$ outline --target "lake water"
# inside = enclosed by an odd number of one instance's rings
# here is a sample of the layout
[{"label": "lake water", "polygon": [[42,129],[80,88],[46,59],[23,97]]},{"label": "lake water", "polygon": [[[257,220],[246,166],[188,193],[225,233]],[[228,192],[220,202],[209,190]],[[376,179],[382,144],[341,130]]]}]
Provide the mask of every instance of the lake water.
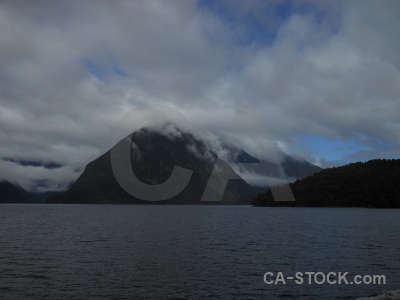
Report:
[{"label": "lake water", "polygon": [[[239,206],[81,205],[5,205],[0,205],[0,299],[352,299],[376,295],[400,288],[400,210],[389,210],[346,208],[259,208]],[[352,275],[386,275],[386,285],[337,285],[311,283],[297,284],[292,280],[277,284],[265,284],[264,277],[265,272],[283,272],[284,276],[294,276],[296,272],[349,272],[348,279],[352,279]]]}]

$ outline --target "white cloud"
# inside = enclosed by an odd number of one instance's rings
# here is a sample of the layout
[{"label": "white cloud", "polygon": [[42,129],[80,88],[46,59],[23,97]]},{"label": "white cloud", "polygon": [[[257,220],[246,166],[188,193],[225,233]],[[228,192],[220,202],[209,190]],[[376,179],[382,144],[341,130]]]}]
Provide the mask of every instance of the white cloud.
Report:
[{"label": "white cloud", "polygon": [[11,182],[17,183],[27,190],[38,192],[44,192],[49,190],[56,191],[65,190],[68,186],[69,183],[76,179],[79,173],[70,166],[66,166],[54,169],[50,169],[40,166],[24,166],[8,161],[0,160],[0,174],[4,174],[4,179],[5,179]]},{"label": "white cloud", "polygon": [[[396,1],[296,1],[295,8],[284,18],[273,12],[279,1],[221,1],[231,13],[232,21],[193,1],[94,1],[18,1],[5,0],[0,5],[0,143],[0,157],[25,158],[43,161],[47,159],[66,165],[62,170],[46,170],[3,164],[0,176],[22,182],[27,188],[36,179],[53,178],[64,184],[77,177],[76,169],[107,150],[111,145],[114,125],[132,108],[139,108],[145,104],[164,103],[180,110],[195,127],[213,130],[219,135],[223,133],[266,156],[270,145],[284,148],[303,134],[313,134],[340,139],[355,139],[371,148],[369,156],[390,152],[374,141],[379,140],[391,145],[390,154],[400,149],[400,104],[400,41],[398,37],[400,3]],[[248,23],[249,18],[257,24],[258,34]]]}]

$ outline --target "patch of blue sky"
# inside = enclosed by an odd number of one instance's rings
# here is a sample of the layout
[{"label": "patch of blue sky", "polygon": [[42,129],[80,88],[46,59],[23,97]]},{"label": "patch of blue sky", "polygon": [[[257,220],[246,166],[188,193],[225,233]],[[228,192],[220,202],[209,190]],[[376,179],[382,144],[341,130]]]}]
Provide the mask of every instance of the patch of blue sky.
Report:
[{"label": "patch of blue sky", "polygon": [[[198,0],[198,7],[215,15],[232,30],[237,32],[235,40],[236,44],[240,46],[247,46],[251,44],[255,44],[260,47],[272,45],[277,37],[277,33],[281,25],[290,18],[293,14],[303,14],[311,15],[317,24],[321,24],[326,17],[326,13],[318,9],[312,4],[304,3],[300,5],[298,2],[291,0],[282,0],[273,5],[260,6],[266,11],[260,11],[243,14],[238,13],[235,9],[229,6],[232,2],[221,0]],[[264,20],[263,17],[271,19],[269,20]]]},{"label": "patch of blue sky", "polygon": [[372,159],[396,159],[400,158],[400,153],[398,150],[398,145],[378,138],[369,139],[364,142],[369,147],[368,150],[364,150],[359,152],[355,154],[352,154],[348,156],[351,160],[358,159],[359,161],[360,157],[364,161]]},{"label": "patch of blue sky", "polygon": [[246,46],[252,43],[261,44],[261,45],[270,44],[275,40],[276,35],[276,31],[263,25],[261,21],[250,14],[238,16],[237,12],[233,8],[229,6],[229,1],[217,0],[198,0],[198,7],[217,16],[217,18],[227,25],[231,30],[241,32],[235,36],[235,43],[240,46]]},{"label": "patch of blue sky", "polygon": [[304,3],[300,4],[293,0],[292,1],[288,0],[289,1],[283,1],[278,3],[275,8],[275,11],[282,21],[286,20],[291,16],[295,14],[304,15],[308,15],[312,16],[314,20],[317,24],[321,24],[325,19],[327,15],[326,11],[316,8],[315,4],[309,3]]},{"label": "patch of blue sky", "polygon": [[302,140],[304,146],[312,151],[314,157],[328,161],[341,161],[346,162],[351,155],[357,153],[361,151],[367,151],[371,149],[368,146],[360,144],[354,139],[346,140],[332,139],[327,137],[312,135],[303,135]]},{"label": "patch of blue sky", "polygon": [[115,63],[103,63],[90,59],[84,59],[83,64],[88,73],[89,73],[98,79],[102,81],[105,81],[110,78],[114,76],[123,77],[128,77],[128,73],[122,68]]},{"label": "patch of blue sky", "polygon": [[112,69],[113,73],[121,77],[128,77],[128,73],[126,71],[116,64],[114,64],[113,66],[112,64]]}]

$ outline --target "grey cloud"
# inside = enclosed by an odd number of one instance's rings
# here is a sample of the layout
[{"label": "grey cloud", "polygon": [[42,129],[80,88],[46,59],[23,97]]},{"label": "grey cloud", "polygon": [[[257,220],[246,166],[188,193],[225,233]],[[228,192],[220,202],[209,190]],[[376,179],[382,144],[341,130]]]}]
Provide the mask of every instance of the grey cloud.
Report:
[{"label": "grey cloud", "polygon": [[[398,35],[400,5],[398,1],[296,1],[296,5],[310,4],[323,17],[319,19],[311,11],[295,12],[284,21],[271,11],[276,1],[222,1],[233,13],[237,22],[230,23],[193,1],[55,1],[43,0],[37,1],[7,0],[0,3],[0,143],[0,158],[43,160],[47,159],[66,166],[55,170],[43,170],[39,168],[17,167],[2,162],[0,176],[21,182],[22,186],[33,188],[35,180],[53,179],[52,186],[65,185],[79,175],[74,171],[111,147],[114,128],[125,113],[144,104],[164,103],[181,110],[193,125],[242,142],[254,151],[265,156],[277,146],[282,149],[303,134],[316,134],[345,140],[351,138],[369,146],[377,156],[386,150],[373,141],[380,140],[394,145],[393,155],[400,147],[400,109],[400,42]],[[237,43],[251,34],[244,20],[250,16],[258,24],[277,34],[267,45],[249,41],[243,44]],[[120,68],[126,76],[114,71],[101,78],[102,69]],[[247,111],[243,118],[232,124],[232,118]],[[88,61],[95,65],[99,70],[89,70]],[[257,118],[250,117],[253,110],[261,112]],[[318,159],[310,154],[307,158],[312,161]]]},{"label": "grey cloud", "polygon": [[262,188],[273,187],[287,184],[288,182],[292,182],[296,181],[296,178],[283,178],[279,177],[269,176],[262,175],[257,173],[245,172],[235,169],[234,169],[236,173],[240,176],[248,183],[254,186]]},{"label": "grey cloud", "polygon": [[[27,190],[38,192],[43,192],[49,190],[57,191],[65,189],[79,174],[69,166],[53,169],[49,169],[42,166],[24,166],[8,161],[0,160],[0,173],[4,179],[12,182],[17,183]],[[38,186],[38,182],[41,182],[40,186]]]},{"label": "grey cloud", "polygon": [[400,94],[400,75],[398,65],[393,56],[384,55],[388,51],[383,49],[389,48],[391,53],[400,51],[400,44],[393,29],[387,31],[382,28],[397,28],[398,20],[393,12],[398,3],[383,1],[382,5],[371,2],[363,2],[363,11],[373,22],[367,23],[368,19],[359,17],[360,12],[355,10],[361,2],[351,1],[349,5],[345,5],[339,20],[339,30],[334,34],[329,34],[307,15],[293,15],[280,29],[278,38],[272,46],[257,50],[235,82],[236,95],[249,98],[264,111],[273,134],[277,137],[300,131],[346,138],[356,136],[361,134],[399,142],[399,137],[393,129],[400,125],[396,116],[399,112],[398,98]]}]

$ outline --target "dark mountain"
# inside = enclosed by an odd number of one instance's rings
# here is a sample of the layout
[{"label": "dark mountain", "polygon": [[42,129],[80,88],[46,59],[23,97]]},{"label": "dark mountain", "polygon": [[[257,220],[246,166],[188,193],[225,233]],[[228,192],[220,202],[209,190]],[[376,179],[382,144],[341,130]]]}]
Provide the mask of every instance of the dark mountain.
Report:
[{"label": "dark mountain", "polygon": [[[282,152],[277,153],[285,176],[299,179],[307,177],[313,174],[322,170],[322,168],[312,164],[303,159],[299,158],[295,158]],[[243,150],[239,150],[239,152],[236,158],[235,163],[259,163],[263,164],[264,171],[258,170],[252,166],[246,170],[256,172],[261,174],[268,175],[279,178],[283,177],[278,168],[277,164],[273,162],[261,159],[260,160],[252,156]],[[244,167],[247,165],[241,165]]]},{"label": "dark mountain", "polygon": [[296,200],[291,202],[279,201],[274,201],[271,191],[260,194],[253,200],[252,204],[256,206],[316,206],[320,207],[332,206],[355,207],[394,208],[400,208],[400,160],[394,160],[379,159],[366,162],[358,162],[343,166],[323,170],[309,177],[290,184],[293,193]]},{"label": "dark mountain", "polygon": [[224,149],[228,151],[229,154],[227,160],[238,174],[245,180],[252,185],[255,190],[259,192],[264,192],[269,189],[269,185],[274,186],[285,180],[290,182],[307,177],[322,170],[323,169],[312,164],[301,158],[296,158],[281,152],[276,153],[278,161],[270,161],[263,159],[258,159],[241,149],[230,146],[224,145]]},{"label": "dark mountain", "polygon": [[[135,132],[130,136],[122,140],[109,151],[87,165],[84,171],[68,191],[60,195],[52,196],[47,199],[47,203],[87,203],[152,204],[248,204],[255,195],[253,188],[242,179],[229,180],[221,201],[200,201],[214,167],[214,163],[218,160],[219,169],[235,174],[231,167],[226,163],[218,159],[216,154],[206,147],[204,143],[188,133],[183,132],[176,128],[172,130],[173,134],[168,134],[171,124],[167,124],[160,130],[145,128]],[[167,200],[159,201],[145,201],[130,195],[122,188],[115,178],[112,167],[110,151],[119,149],[115,147],[125,147],[126,142],[130,148],[129,152],[132,170],[139,180],[150,185],[157,185],[162,183],[170,177],[175,165],[193,171],[189,183],[181,193]],[[218,188],[217,181],[210,181],[210,191],[216,192]]]},{"label": "dark mountain", "polygon": [[13,184],[7,181],[1,181],[0,184],[0,203],[38,203],[39,199],[34,195],[28,192],[21,187]]},{"label": "dark mountain", "polygon": [[48,191],[44,192],[35,192],[33,193],[36,198],[37,199],[39,203],[45,203],[47,198],[52,197],[50,196],[55,196],[60,195],[64,193],[63,191]]},{"label": "dark mountain", "polygon": [[322,168],[312,164],[305,160],[300,158],[295,158],[286,154],[283,153],[282,161],[281,164],[286,176],[289,177],[300,179],[305,178],[316,173],[321,171],[323,169]]}]

